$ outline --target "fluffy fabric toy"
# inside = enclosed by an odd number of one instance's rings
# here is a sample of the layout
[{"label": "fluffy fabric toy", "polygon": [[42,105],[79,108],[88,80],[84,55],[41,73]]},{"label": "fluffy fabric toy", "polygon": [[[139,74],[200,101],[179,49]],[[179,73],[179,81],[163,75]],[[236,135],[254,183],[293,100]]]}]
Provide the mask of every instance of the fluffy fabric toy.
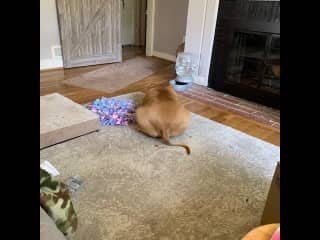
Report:
[{"label": "fluffy fabric toy", "polygon": [[129,123],[134,121],[133,113],[135,112],[135,104],[133,100],[125,99],[116,99],[112,98],[108,99],[108,98],[103,97],[100,99],[96,99],[95,101],[88,105],[88,109],[97,114],[98,114],[102,125],[114,125],[127,126]]}]

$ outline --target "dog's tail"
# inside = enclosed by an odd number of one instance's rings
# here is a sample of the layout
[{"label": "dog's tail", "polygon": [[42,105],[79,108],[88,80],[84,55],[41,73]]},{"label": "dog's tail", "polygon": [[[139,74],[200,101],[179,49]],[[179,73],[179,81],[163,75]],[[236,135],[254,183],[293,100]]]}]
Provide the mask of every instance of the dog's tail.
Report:
[{"label": "dog's tail", "polygon": [[167,131],[163,131],[162,129],[161,133],[161,137],[164,143],[171,146],[179,146],[185,148],[188,155],[191,153],[190,147],[184,144],[174,144],[170,142],[169,136]]}]

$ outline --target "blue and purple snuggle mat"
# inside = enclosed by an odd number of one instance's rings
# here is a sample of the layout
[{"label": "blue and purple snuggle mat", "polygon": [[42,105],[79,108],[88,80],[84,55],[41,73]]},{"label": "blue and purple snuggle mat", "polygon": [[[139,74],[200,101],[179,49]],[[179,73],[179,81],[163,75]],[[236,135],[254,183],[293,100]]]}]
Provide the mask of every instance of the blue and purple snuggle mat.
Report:
[{"label": "blue and purple snuggle mat", "polygon": [[113,125],[126,126],[130,123],[134,121],[134,115],[136,106],[134,101],[130,99],[118,99],[102,97],[101,99],[97,99],[88,105],[87,108],[91,111],[99,115],[100,121],[102,125],[106,125],[113,126]]}]

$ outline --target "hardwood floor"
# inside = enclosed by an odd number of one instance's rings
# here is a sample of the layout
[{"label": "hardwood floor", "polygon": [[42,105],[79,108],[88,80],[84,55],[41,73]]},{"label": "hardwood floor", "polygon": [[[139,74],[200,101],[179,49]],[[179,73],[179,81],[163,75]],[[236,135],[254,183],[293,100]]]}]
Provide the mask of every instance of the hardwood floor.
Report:
[{"label": "hardwood floor", "polygon": [[[103,92],[66,85],[62,81],[68,78],[103,67],[104,65],[67,69],[59,69],[40,72],[40,95],[44,95],[56,92],[61,94],[69,98],[78,103],[83,104],[94,100],[102,96],[110,97],[131,92],[138,91],[146,92],[151,85],[167,85],[169,80],[173,79],[175,76],[174,64],[167,67],[144,79],[130,85],[125,88],[111,94],[107,94]],[[213,106],[185,96],[178,94],[180,101],[186,104],[186,107],[191,111],[200,115],[251,135],[276,145],[280,146],[280,129],[274,128],[239,115]]]}]

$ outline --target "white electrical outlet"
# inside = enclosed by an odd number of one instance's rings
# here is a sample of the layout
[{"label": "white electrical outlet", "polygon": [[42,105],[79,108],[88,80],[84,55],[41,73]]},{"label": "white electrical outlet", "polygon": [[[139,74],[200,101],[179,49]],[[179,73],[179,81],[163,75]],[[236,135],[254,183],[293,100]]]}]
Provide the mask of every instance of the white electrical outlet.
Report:
[{"label": "white electrical outlet", "polygon": [[51,46],[52,59],[53,58],[61,58],[62,55],[61,50],[61,46],[59,45],[55,45],[57,46]]}]

